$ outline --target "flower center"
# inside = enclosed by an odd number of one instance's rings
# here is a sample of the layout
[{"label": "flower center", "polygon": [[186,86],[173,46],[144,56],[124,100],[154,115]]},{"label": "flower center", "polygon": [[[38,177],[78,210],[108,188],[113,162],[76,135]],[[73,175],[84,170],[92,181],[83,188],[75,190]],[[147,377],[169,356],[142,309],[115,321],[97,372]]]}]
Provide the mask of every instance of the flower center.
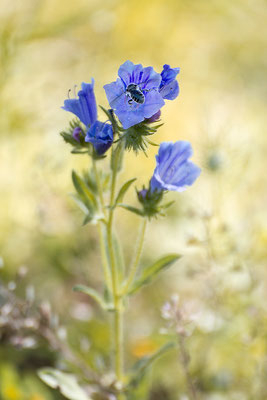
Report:
[{"label": "flower center", "polygon": [[137,84],[132,83],[128,85],[126,89],[126,95],[128,98],[128,103],[131,104],[134,102],[138,104],[143,104],[145,101],[145,95]]}]

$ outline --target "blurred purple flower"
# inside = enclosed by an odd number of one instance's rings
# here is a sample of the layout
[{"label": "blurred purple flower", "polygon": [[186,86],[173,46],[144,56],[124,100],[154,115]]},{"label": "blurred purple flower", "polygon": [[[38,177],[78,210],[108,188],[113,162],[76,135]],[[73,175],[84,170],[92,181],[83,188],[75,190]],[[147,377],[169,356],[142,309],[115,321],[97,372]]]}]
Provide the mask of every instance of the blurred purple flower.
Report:
[{"label": "blurred purple flower", "polygon": [[99,121],[95,121],[91,126],[89,129],[86,134],[85,141],[88,142],[92,143],[98,155],[103,155],[111,146],[113,142],[113,131],[112,126],[109,122],[104,123]]},{"label": "blurred purple flower", "polygon": [[170,142],[161,142],[159,150],[156,160],[157,164],[150,182],[151,191],[154,192],[155,190],[160,191],[165,190],[183,192],[188,186],[192,185],[199,175],[200,175],[201,169],[192,162],[188,160],[192,155],[193,151],[190,143],[186,141],[178,141],[174,143]]},{"label": "blurred purple flower", "polygon": [[164,99],[173,100],[178,96],[179,92],[179,86],[176,77],[180,71],[180,68],[172,68],[168,65],[166,63],[163,67],[163,71],[161,73],[162,80],[160,86],[159,91],[162,96]]},{"label": "blurred purple flower", "polygon": [[162,96],[159,92],[159,88],[162,81],[162,78],[160,74],[156,73],[152,67],[143,68],[141,64],[134,65],[131,61],[127,61],[120,66],[118,73],[119,77],[116,81],[104,86],[105,92],[110,105],[114,110],[122,124],[124,129],[126,129],[141,122],[145,119],[151,117],[160,110],[164,103]]},{"label": "blurred purple flower", "polygon": [[78,98],[72,99],[66,99],[62,108],[67,111],[71,112],[77,116],[80,120],[83,123],[87,126],[91,125],[96,121],[97,117],[97,108],[96,101],[94,93],[94,81],[92,78],[91,84],[87,83],[81,83],[81,89],[78,93]]}]

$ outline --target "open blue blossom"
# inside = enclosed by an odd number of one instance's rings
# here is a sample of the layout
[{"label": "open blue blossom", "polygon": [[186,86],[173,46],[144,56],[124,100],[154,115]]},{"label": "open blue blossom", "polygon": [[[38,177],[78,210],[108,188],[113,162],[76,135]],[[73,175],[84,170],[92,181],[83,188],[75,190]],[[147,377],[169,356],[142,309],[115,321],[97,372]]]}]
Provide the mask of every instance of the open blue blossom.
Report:
[{"label": "open blue blossom", "polygon": [[179,92],[179,86],[176,77],[180,71],[180,68],[172,68],[168,65],[166,63],[163,67],[163,71],[161,73],[162,80],[160,86],[159,91],[162,96],[164,99],[173,100],[178,96]]},{"label": "open blue blossom", "polygon": [[78,98],[70,99],[66,99],[62,108],[67,111],[71,112],[79,118],[81,122],[88,126],[92,125],[97,119],[97,108],[96,101],[94,93],[94,81],[93,78],[91,84],[87,83],[81,83],[81,89],[78,93]]},{"label": "open blue blossom", "polygon": [[157,164],[150,182],[150,187],[152,192],[156,191],[165,191],[163,190],[183,192],[188,186],[192,185],[199,175],[200,175],[201,169],[188,159],[194,154],[190,143],[186,141],[178,141],[174,143],[170,142],[161,142],[159,150],[156,160]]},{"label": "open blue blossom", "polygon": [[131,61],[127,61],[120,66],[118,73],[119,77],[116,81],[104,86],[105,92],[110,105],[114,110],[122,124],[124,129],[126,129],[143,121],[144,119],[149,118],[159,111],[164,104],[163,96],[159,92],[159,88],[162,81],[162,76],[154,71],[152,67],[143,68],[141,64],[134,65]]},{"label": "open blue blossom", "polygon": [[99,121],[95,121],[91,126],[89,129],[86,134],[85,141],[88,142],[92,143],[98,155],[103,155],[111,146],[113,142],[113,131],[112,126],[109,122],[104,123]]}]

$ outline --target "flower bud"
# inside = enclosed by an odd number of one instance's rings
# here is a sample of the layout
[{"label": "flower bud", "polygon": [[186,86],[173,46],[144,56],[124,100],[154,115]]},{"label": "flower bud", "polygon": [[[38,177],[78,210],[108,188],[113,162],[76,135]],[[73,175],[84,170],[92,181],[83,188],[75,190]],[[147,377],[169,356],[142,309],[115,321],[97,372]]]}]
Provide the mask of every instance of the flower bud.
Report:
[{"label": "flower bud", "polygon": [[83,130],[79,127],[75,127],[73,131],[72,135],[75,140],[80,143],[80,138],[82,131]]}]

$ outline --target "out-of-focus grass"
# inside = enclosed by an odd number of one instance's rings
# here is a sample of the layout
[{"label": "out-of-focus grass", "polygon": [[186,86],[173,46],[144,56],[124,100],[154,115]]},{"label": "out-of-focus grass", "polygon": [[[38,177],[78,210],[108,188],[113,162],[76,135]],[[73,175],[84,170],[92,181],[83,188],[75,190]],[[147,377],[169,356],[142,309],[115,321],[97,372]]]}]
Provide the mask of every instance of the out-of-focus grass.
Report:
[{"label": "out-of-focus grass", "polygon": [[[194,335],[188,339],[192,372],[205,399],[264,399],[267,395],[265,379],[266,365],[266,264],[267,224],[266,215],[267,177],[265,173],[267,144],[266,134],[266,25],[267,9],[265,0],[208,1],[145,0],[69,1],[49,0],[2,1],[0,11],[0,222],[0,250],[5,264],[0,273],[4,280],[12,280],[19,267],[24,264],[29,268],[28,282],[35,285],[38,298],[50,298],[67,325],[71,325],[73,316],[80,317],[70,334],[77,337],[88,334],[87,318],[98,333],[97,315],[92,304],[88,305],[90,312],[86,314],[82,306],[85,299],[70,292],[73,282],[89,282],[96,287],[101,284],[100,261],[95,229],[91,227],[80,228],[81,217],[68,195],[71,191],[70,168],[87,168],[87,158],[70,155],[58,133],[68,122],[70,116],[60,109],[69,88],[95,77],[97,99],[102,105],[107,106],[102,85],[115,79],[119,65],[127,59],[153,66],[159,71],[164,63],[182,67],[179,78],[181,93],[176,101],[167,103],[162,112],[164,125],[154,139],[158,142],[165,140],[190,140],[195,150],[194,161],[202,166],[202,175],[196,184],[185,193],[174,196],[176,204],[169,212],[169,218],[151,223],[143,259],[149,259],[166,251],[177,251],[184,254],[183,260],[154,286],[142,291],[133,301],[128,323],[128,349],[132,359],[147,351],[160,341],[158,328],[162,323],[159,309],[169,293],[178,292],[185,302],[193,300],[199,305],[200,315]],[[182,372],[174,354],[157,364],[155,377],[181,397],[185,390]],[[138,187],[147,182],[153,170],[155,148],[148,150],[149,157],[129,155],[121,179],[136,171]],[[125,239],[125,255],[129,260],[132,240],[136,237],[137,220],[122,210],[118,215],[119,229]],[[3,400],[14,398],[2,393]],[[135,202],[134,195],[129,195],[129,201]],[[96,335],[91,328],[91,340]],[[103,348],[104,339],[97,345]],[[18,291],[25,290],[22,284]]]}]

